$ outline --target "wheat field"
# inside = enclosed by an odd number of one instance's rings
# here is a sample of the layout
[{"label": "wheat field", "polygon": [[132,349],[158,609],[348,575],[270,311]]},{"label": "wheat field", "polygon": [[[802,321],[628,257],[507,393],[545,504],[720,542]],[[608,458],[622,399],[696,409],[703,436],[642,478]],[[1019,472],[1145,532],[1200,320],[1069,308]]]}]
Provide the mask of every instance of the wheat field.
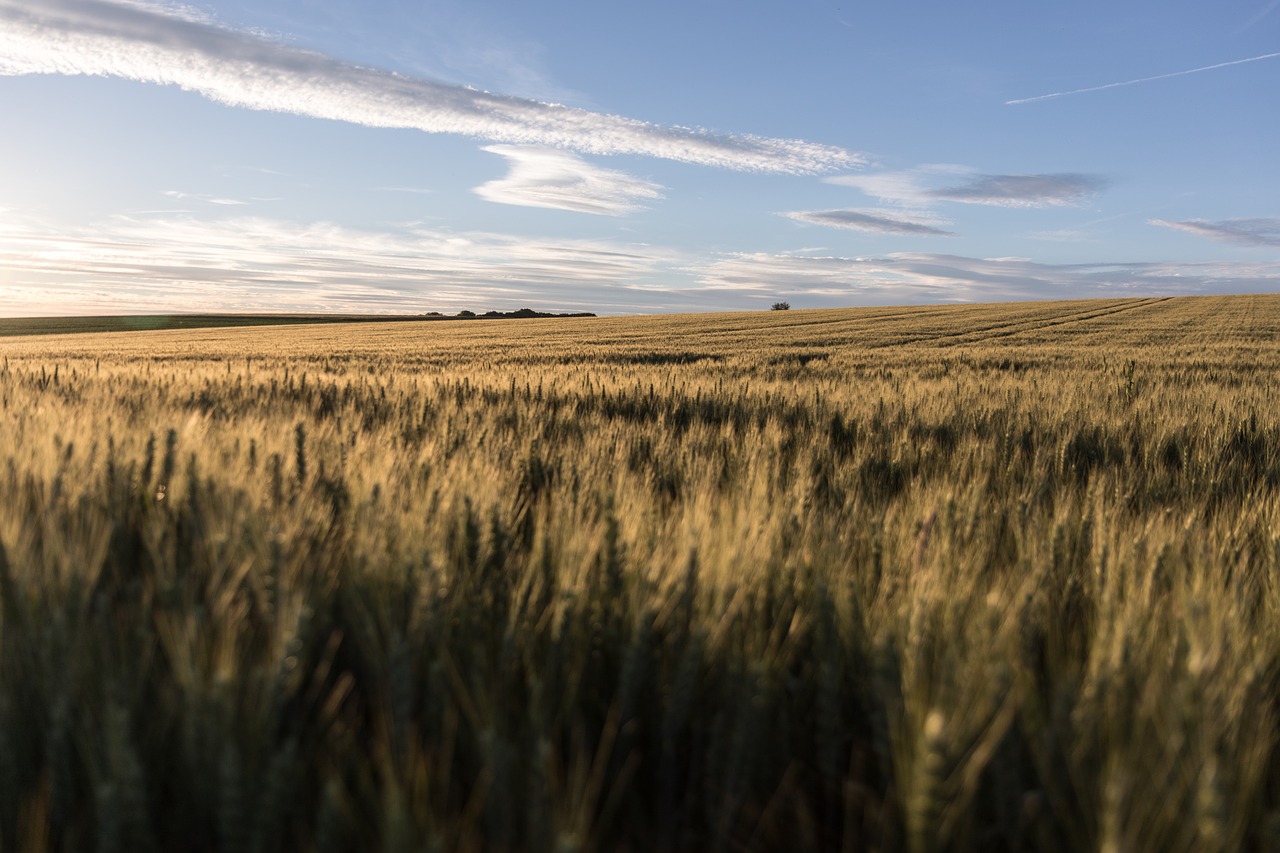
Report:
[{"label": "wheat field", "polygon": [[1280,849],[1280,297],[1251,296],[525,321],[336,324],[0,338],[0,840],[4,850],[412,851],[889,850],[1210,851]]}]

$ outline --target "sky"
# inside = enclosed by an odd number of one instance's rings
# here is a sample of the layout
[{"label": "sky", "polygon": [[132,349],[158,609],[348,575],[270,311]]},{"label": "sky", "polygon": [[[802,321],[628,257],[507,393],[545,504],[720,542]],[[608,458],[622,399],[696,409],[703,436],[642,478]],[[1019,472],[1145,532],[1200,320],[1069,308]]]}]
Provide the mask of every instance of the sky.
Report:
[{"label": "sky", "polygon": [[624,4],[564,0],[0,0],[0,316],[225,312],[447,313],[524,308],[621,314],[764,309],[781,300],[796,308],[1280,291],[1280,0],[1080,0],[1076,3],[687,0]]}]

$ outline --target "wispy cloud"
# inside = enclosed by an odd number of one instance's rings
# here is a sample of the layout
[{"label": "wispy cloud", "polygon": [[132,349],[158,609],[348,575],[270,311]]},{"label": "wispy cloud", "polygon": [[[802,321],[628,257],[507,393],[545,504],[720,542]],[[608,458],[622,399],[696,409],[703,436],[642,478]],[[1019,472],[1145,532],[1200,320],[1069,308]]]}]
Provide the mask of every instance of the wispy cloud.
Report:
[{"label": "wispy cloud", "polygon": [[384,128],[409,128],[522,145],[545,145],[592,154],[634,154],[744,171],[807,174],[856,167],[863,157],[838,147],[801,141],[715,133],[680,127],[666,127],[624,117],[480,91],[350,64],[329,56],[276,43],[253,34],[218,26],[200,17],[168,8],[113,0],[0,0],[0,75],[51,74],[111,76],[155,84],[176,85],[230,106],[290,113]]},{"label": "wispy cloud", "polygon": [[826,183],[852,187],[871,197],[887,203],[903,206],[925,208],[934,201],[929,197],[929,186],[941,180],[954,180],[956,175],[971,175],[975,171],[967,167],[944,164],[931,164],[905,170],[876,172],[866,174],[833,176],[825,179]]},{"label": "wispy cloud", "polygon": [[792,296],[805,306],[989,301],[1102,296],[1280,292],[1280,262],[1046,264],[1023,258],[979,258],[933,253],[897,253],[879,257],[843,257],[818,253],[747,253],[701,259],[669,250],[617,241],[548,239],[408,226],[394,231],[370,232],[322,222],[298,223],[250,216],[207,221],[186,217],[115,217],[83,227],[57,227],[7,212],[0,221],[0,315],[206,311],[400,312],[527,307],[619,313],[677,310],[738,309]]},{"label": "wispy cloud", "polygon": [[1280,218],[1245,218],[1213,221],[1199,219],[1180,221],[1171,221],[1159,219],[1148,220],[1150,224],[1181,231],[1220,242],[1246,246],[1265,247],[1280,247]]},{"label": "wispy cloud", "polygon": [[676,257],[652,247],[605,241],[526,238],[495,233],[459,232],[412,227],[390,232],[361,231],[323,222],[295,223],[249,216],[206,222],[188,217],[140,218],[116,217],[81,228],[65,228],[9,217],[0,226],[0,314],[219,310],[383,312],[528,307],[623,312],[650,310],[654,300],[635,288],[663,289]]},{"label": "wispy cloud", "polygon": [[835,209],[837,210],[794,211],[783,214],[792,219],[807,223],[871,233],[906,236],[952,236],[952,233],[937,226],[947,223],[931,216],[901,211],[869,209]]},{"label": "wispy cloud", "polygon": [[[196,193],[190,193],[181,191],[172,190],[161,193],[167,197],[176,200],[194,200],[217,206],[239,206],[248,204],[248,202],[241,200]],[[257,199],[260,201],[265,199]]]},{"label": "wispy cloud", "polygon": [[1280,291],[1280,263],[1127,263],[1045,264],[1022,258],[978,258],[941,254],[897,253],[875,258],[753,253],[722,258],[695,269],[697,283],[704,288],[741,294],[742,298],[762,298],[766,295],[803,297],[807,305],[834,305],[996,301],[1009,300]]},{"label": "wispy cloud", "polygon": [[661,187],[655,183],[637,178],[620,171],[600,168],[571,153],[541,146],[492,145],[483,149],[508,159],[509,171],[505,177],[487,183],[475,189],[477,195],[492,202],[533,207],[557,209],[601,215],[619,216],[639,209],[644,201],[662,198]]},{"label": "wispy cloud", "polygon": [[1062,243],[1097,243],[1099,239],[1096,234],[1083,228],[1060,228],[1033,232],[1027,235],[1030,239]]},{"label": "wispy cloud", "polygon": [[1205,72],[1280,57],[1280,51],[1179,71],[1129,80],[1082,88],[1045,94],[1026,98],[1015,99],[1006,101],[1005,105],[1023,105],[1063,97],[1124,87]]},{"label": "wispy cloud", "polygon": [[1061,206],[1078,203],[1106,186],[1106,181],[1099,176],[1079,174],[984,175],[975,176],[965,183],[926,191],[927,197],[940,200],[993,206],[1024,207]]},{"label": "wispy cloud", "polygon": [[1236,34],[1238,35],[1250,29],[1267,17],[1280,6],[1280,0],[1270,0],[1270,2],[1256,13],[1243,25],[1237,30]]},{"label": "wispy cloud", "polygon": [[[548,69],[546,46],[529,38],[501,7],[487,12],[473,4],[435,3],[423,6],[417,14],[419,26],[409,26],[394,52],[401,63],[428,78],[440,78],[440,72],[424,63],[442,66],[447,81],[479,83],[484,88],[546,101],[583,103],[584,93],[563,86]],[[369,10],[357,5],[349,14],[362,21],[368,21]],[[387,35],[379,34],[376,48],[379,54],[388,51]],[[397,18],[404,20],[403,6],[397,6]]]},{"label": "wispy cloud", "polygon": [[930,164],[907,170],[829,177],[828,183],[853,187],[879,200],[907,207],[926,208],[940,201],[1006,207],[1039,207],[1078,204],[1108,185],[1102,176],[1075,173],[1023,174],[983,174],[969,167],[945,164]]},{"label": "wispy cloud", "polygon": [[954,236],[944,227],[952,223],[933,212],[939,204],[945,202],[999,207],[1034,208],[1080,204],[1108,184],[1101,176],[1072,173],[1014,174],[983,174],[970,167],[951,164],[928,164],[909,169],[827,177],[826,182],[855,189],[892,207],[888,209],[852,209],[787,213],[791,218],[811,223],[877,233],[907,236]]}]

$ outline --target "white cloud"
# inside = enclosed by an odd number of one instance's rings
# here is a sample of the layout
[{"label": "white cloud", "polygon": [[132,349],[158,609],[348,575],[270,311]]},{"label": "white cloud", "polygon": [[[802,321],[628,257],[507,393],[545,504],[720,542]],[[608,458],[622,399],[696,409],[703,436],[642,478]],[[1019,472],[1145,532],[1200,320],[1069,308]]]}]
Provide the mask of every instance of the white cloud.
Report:
[{"label": "white cloud", "polygon": [[745,171],[808,174],[858,166],[863,157],[836,147],[802,141],[718,134],[688,128],[659,126],[637,120],[419,79],[350,64],[318,53],[271,42],[259,36],[214,25],[196,16],[142,3],[93,0],[0,0],[0,75],[49,74],[112,76],[148,83],[178,86],[231,106],[290,113],[384,128],[409,128],[522,145],[545,145],[592,154],[635,154]]},{"label": "white cloud", "polygon": [[[195,193],[189,193],[181,191],[169,190],[162,193],[166,197],[176,200],[183,200],[188,199],[200,201],[211,205],[222,206],[240,206],[248,204],[250,202],[240,200]],[[257,199],[260,201],[268,199]]]},{"label": "white cloud", "polygon": [[506,204],[566,210],[601,215],[619,216],[639,209],[642,201],[662,198],[661,186],[629,175],[624,172],[597,167],[571,153],[539,146],[492,145],[483,149],[508,159],[509,171],[505,177],[487,183],[475,189],[476,194],[489,201]]},{"label": "white cloud", "polygon": [[116,217],[83,228],[60,228],[10,217],[0,224],[0,313],[136,313],[140,311],[297,311],[390,312],[527,307],[608,312],[652,310],[654,301],[635,288],[663,288],[676,258],[652,247],[601,241],[526,238],[500,234],[408,228],[395,232],[373,233],[322,222],[301,224],[255,217],[202,221],[187,217],[140,219]]},{"label": "white cloud", "polygon": [[[1000,207],[1025,208],[1077,205],[1107,185],[1100,176],[1071,173],[1047,174],[983,174],[969,167],[949,164],[929,164],[905,170],[827,177],[825,182],[850,187],[893,207],[889,209],[851,209],[789,213],[791,218],[811,223],[877,233],[905,236],[955,236],[943,227],[952,223],[932,212],[940,202],[947,202]],[[1063,239],[1060,235],[1049,239]]]},{"label": "white cloud", "polygon": [[1220,242],[1257,247],[1280,247],[1280,218],[1256,218],[1209,221],[1200,219],[1181,221],[1170,221],[1158,219],[1149,220],[1150,224],[1181,231]]},{"label": "white cloud", "polygon": [[379,234],[323,222],[294,223],[253,216],[204,221],[188,217],[112,218],[78,228],[60,228],[0,210],[0,315],[206,311],[378,313],[532,308],[622,313],[686,310],[734,310],[783,298],[802,306],[919,303],[1280,291],[1280,262],[1043,264],[1023,258],[980,258],[928,253],[900,253],[877,257],[843,257],[817,253],[749,253],[701,259],[651,246],[613,241],[546,239],[411,226]]},{"label": "white cloud", "polygon": [[1097,176],[1071,173],[1057,174],[976,175],[962,184],[932,189],[925,192],[928,198],[962,203],[1019,208],[1069,205],[1079,203],[1106,185],[1105,180]]},{"label": "white cloud", "polygon": [[939,226],[950,223],[929,215],[907,211],[872,209],[837,209],[829,210],[788,212],[784,215],[796,221],[863,232],[904,236],[953,236]]},{"label": "white cloud", "polygon": [[1078,204],[1107,185],[1100,176],[1074,173],[1042,174],[982,174],[969,167],[939,164],[922,166],[907,170],[826,178],[829,183],[857,188],[865,194],[885,202],[908,207],[927,208],[940,201],[1007,207],[1040,207]]},{"label": "white cloud", "polygon": [[1027,235],[1030,239],[1062,243],[1095,243],[1100,242],[1096,234],[1084,228],[1060,228],[1033,232]]},{"label": "white cloud", "polygon": [[958,175],[971,175],[975,171],[967,167],[934,163],[907,170],[878,172],[869,174],[833,176],[825,179],[828,183],[856,188],[866,195],[886,203],[902,206],[923,208],[929,206],[933,201],[929,196],[929,183],[935,183],[940,179],[952,179]]},{"label": "white cloud", "polygon": [[960,301],[969,302],[1013,300],[1256,292],[1280,292],[1280,263],[1254,264],[1231,262],[1203,263],[1128,263],[1044,264],[1021,258],[975,258],[943,254],[899,253],[873,258],[753,253],[722,258],[694,269],[698,284],[705,288],[739,293],[746,298],[767,294],[807,297],[806,304],[838,305]]}]

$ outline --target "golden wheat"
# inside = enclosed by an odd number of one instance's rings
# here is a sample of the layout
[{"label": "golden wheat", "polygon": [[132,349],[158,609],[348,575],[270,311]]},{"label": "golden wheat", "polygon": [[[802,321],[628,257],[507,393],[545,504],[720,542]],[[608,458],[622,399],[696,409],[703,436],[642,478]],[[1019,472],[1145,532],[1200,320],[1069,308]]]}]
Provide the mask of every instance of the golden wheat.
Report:
[{"label": "golden wheat", "polygon": [[1280,658],[1280,298],[1215,297],[639,318],[198,329],[0,339],[0,843],[11,848],[362,849],[1268,849],[1280,820],[1277,701]]}]

